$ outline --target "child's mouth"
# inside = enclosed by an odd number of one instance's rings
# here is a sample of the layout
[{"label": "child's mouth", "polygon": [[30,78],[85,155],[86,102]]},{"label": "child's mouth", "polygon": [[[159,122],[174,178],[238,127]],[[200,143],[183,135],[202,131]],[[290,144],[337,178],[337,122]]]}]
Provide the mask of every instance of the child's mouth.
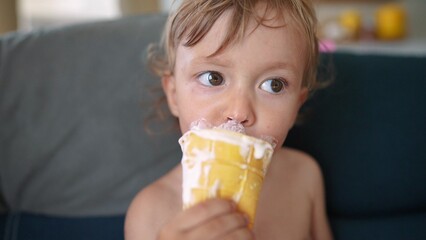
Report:
[{"label": "child's mouth", "polygon": [[[237,121],[233,120],[228,120],[228,121],[217,126],[215,126],[206,120],[206,119],[202,118],[191,123],[190,128],[191,130],[202,129],[222,129],[240,133],[248,135],[250,135],[246,133],[245,127],[242,124]],[[277,144],[277,140],[273,137],[268,135],[261,135],[259,136],[252,136],[263,140],[270,143],[271,144],[273,148],[275,148]]]}]

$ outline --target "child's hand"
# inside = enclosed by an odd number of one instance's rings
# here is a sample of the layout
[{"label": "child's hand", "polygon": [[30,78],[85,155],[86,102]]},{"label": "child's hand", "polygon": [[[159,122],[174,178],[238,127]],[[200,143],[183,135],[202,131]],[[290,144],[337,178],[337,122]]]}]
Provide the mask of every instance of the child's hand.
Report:
[{"label": "child's hand", "polygon": [[196,205],[182,212],[167,224],[164,227],[160,232],[158,240],[177,240],[181,239],[188,240],[197,240],[201,239],[206,240],[215,240],[236,239],[247,240],[254,239],[254,236],[248,228],[248,219],[241,213],[236,211],[236,205],[230,201],[218,199],[212,199]]}]

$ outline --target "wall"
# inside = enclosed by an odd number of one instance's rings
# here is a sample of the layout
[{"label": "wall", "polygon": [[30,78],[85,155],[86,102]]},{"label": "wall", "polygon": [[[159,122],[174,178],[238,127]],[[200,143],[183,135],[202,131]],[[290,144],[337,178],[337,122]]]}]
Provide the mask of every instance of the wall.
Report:
[{"label": "wall", "polygon": [[426,29],[425,25],[426,21],[426,1],[422,0],[406,0],[405,5],[409,14],[408,19],[409,23],[409,27],[410,33],[412,36],[414,38],[426,41]]},{"label": "wall", "polygon": [[174,7],[180,4],[181,2],[181,0],[157,0],[160,1],[161,5],[161,7],[162,11],[167,12],[171,9],[172,9],[176,8]]},{"label": "wall", "polygon": [[50,27],[99,20],[117,18],[122,15],[120,14],[118,0],[19,0],[18,10],[19,18],[19,29],[24,31],[28,30],[32,30],[44,27]]}]

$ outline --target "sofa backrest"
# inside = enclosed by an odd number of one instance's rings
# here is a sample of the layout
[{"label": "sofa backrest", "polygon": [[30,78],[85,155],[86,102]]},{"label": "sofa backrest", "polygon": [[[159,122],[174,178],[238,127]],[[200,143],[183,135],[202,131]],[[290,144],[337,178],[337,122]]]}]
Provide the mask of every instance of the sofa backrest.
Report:
[{"label": "sofa backrest", "polygon": [[146,47],[149,43],[158,41],[165,19],[164,15],[147,15],[111,21],[93,23],[26,33],[14,33],[0,38],[0,184],[1,194],[9,211],[23,211],[66,216],[80,216],[124,214],[131,200],[140,189],[163,174],[180,161],[177,130],[163,131],[163,135],[149,135],[145,130],[145,122],[151,113],[158,94],[154,90],[161,86],[159,79],[150,74],[145,64]]},{"label": "sofa backrest", "polygon": [[293,128],[288,137],[286,144],[303,150],[313,155],[321,165],[325,178],[328,210],[337,239],[426,239],[426,231],[424,227],[426,222],[426,93],[426,56],[417,56],[377,55],[346,53],[337,53],[330,55],[323,55],[323,64],[334,66],[335,79],[330,86],[317,92],[304,106],[305,114],[304,123]]}]

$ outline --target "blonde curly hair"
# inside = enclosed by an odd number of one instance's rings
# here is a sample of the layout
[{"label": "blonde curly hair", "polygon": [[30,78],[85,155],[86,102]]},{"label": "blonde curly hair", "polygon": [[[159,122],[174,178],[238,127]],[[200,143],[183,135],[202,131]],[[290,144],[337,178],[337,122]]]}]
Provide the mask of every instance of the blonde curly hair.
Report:
[{"label": "blonde curly hair", "polygon": [[183,42],[184,46],[189,47],[196,45],[209,31],[218,18],[228,9],[232,10],[232,19],[229,24],[225,38],[216,53],[220,52],[228,46],[242,39],[245,35],[249,19],[254,18],[260,24],[266,26],[265,22],[269,20],[266,15],[260,16],[258,15],[255,8],[257,4],[261,2],[266,4],[266,14],[270,8],[278,13],[277,17],[285,18],[285,14],[289,14],[296,22],[306,40],[306,64],[302,84],[304,86],[311,90],[316,89],[317,77],[317,70],[319,54],[318,47],[318,41],[316,36],[317,20],[313,5],[311,0],[183,0],[177,10],[170,14],[166,26],[164,30],[163,37],[159,45],[150,45],[148,52],[148,63],[150,67],[157,75],[161,77],[167,74],[173,74],[175,64],[176,50],[179,44]]}]

